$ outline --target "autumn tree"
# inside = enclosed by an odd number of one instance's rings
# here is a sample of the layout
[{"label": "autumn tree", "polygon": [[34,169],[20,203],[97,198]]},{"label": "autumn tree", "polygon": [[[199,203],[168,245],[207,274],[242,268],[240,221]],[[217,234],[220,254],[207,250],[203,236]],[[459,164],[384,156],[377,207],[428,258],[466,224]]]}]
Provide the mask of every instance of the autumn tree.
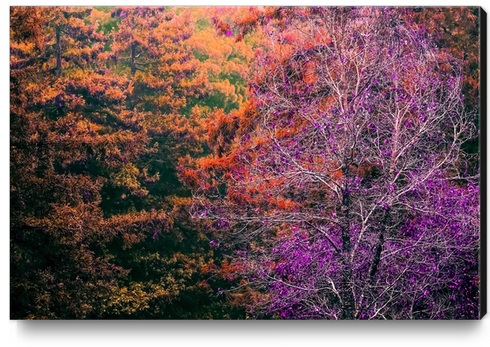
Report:
[{"label": "autumn tree", "polygon": [[475,136],[476,130],[471,115],[464,111],[462,61],[436,46],[437,39],[407,20],[402,9],[382,8],[312,8],[252,8],[249,16],[233,25],[215,21],[224,33],[231,29],[246,33],[259,25],[270,41],[257,56],[251,85],[252,97],[249,105],[240,112],[216,119],[215,132],[219,135],[208,138],[215,154],[197,161],[182,160],[181,178],[195,187],[195,203],[191,211],[194,217],[212,221],[215,228],[222,232],[221,245],[233,246],[236,273],[242,275],[246,286],[264,291],[266,300],[256,302],[252,309],[294,319],[474,319],[479,317],[479,209],[478,172],[465,169],[472,156],[460,150],[464,143]]},{"label": "autumn tree", "polygon": [[[440,49],[445,51],[462,61],[463,82],[462,89],[464,96],[464,103],[467,110],[470,111],[478,110],[477,115],[474,119],[475,125],[479,126],[481,113],[480,82],[481,71],[480,66],[480,42],[481,8],[477,7],[428,7],[424,8],[412,8],[406,9],[405,14],[409,19],[415,23],[423,30],[427,30],[429,33],[438,38],[437,44]],[[463,150],[470,153],[475,153],[479,152],[479,136],[464,144]],[[474,167],[478,167],[478,159],[469,164]]]},{"label": "autumn tree", "polygon": [[[128,107],[136,112],[146,114],[142,124],[151,139],[149,146],[156,152],[140,159],[134,166],[139,170],[147,169],[149,175],[158,175],[158,179],[150,186],[142,200],[111,186],[106,193],[112,197],[103,205],[105,209],[123,213],[133,210],[157,208],[168,212],[172,217],[172,227],[165,233],[150,233],[146,239],[124,252],[117,252],[115,260],[126,268],[134,269],[128,278],[128,285],[137,285],[148,295],[152,295],[156,285],[166,290],[166,300],[156,298],[150,302],[148,308],[126,317],[155,318],[203,318],[241,317],[243,310],[239,308],[231,308],[225,305],[223,298],[216,299],[216,288],[220,287],[220,279],[208,271],[220,257],[210,248],[210,241],[204,225],[191,220],[184,207],[189,203],[190,191],[179,182],[175,168],[179,158],[187,155],[198,156],[203,151],[205,124],[210,109],[199,105],[210,93],[206,70],[192,52],[194,26],[189,11],[173,9],[129,7],[112,9],[111,14],[117,21],[117,29],[112,32],[111,51],[104,54],[112,62],[107,65],[130,78],[134,87]],[[135,69],[131,69],[132,46],[134,50]]]},{"label": "autumn tree", "polygon": [[465,106],[471,110],[479,108],[480,64],[480,8],[476,7],[428,7],[426,8],[410,8],[405,11],[410,20],[418,25],[422,31],[426,30],[431,34],[438,37],[437,44],[440,49],[446,51],[462,61],[463,77],[463,82],[462,91],[465,96]]},{"label": "autumn tree", "polygon": [[[106,60],[132,51],[117,51],[117,41],[127,28],[105,12],[86,8],[58,7],[12,7],[10,36],[11,156],[10,204],[11,210],[11,317],[17,319],[146,318],[207,318],[240,317],[242,310],[227,307],[222,299],[215,298],[220,279],[213,279],[208,271],[214,258],[202,226],[189,220],[184,199],[148,191],[167,173],[149,161],[161,148],[167,152],[159,158],[160,166],[172,169],[180,154],[198,148],[200,128],[204,115],[201,108],[195,106],[187,117],[178,113],[187,98],[195,98],[203,93],[203,80],[193,56],[179,42],[192,33],[189,15],[171,20],[176,13],[170,12],[159,18],[160,9],[142,8],[132,19],[154,24],[137,24],[134,31],[142,35],[132,42],[138,54],[132,66],[140,66],[136,73],[125,73],[124,64],[112,64]],[[111,30],[120,24],[121,32]],[[174,92],[182,95],[178,101]]]},{"label": "autumn tree", "polygon": [[134,101],[134,106],[138,106],[147,111],[157,111],[163,113],[177,112],[185,106],[188,99],[203,96],[206,92],[206,75],[199,71],[199,61],[194,58],[190,50],[182,44],[193,35],[194,29],[190,13],[186,11],[178,15],[172,10],[166,12],[164,8],[142,7],[120,7],[112,10],[111,15],[119,20],[118,30],[113,33],[113,39],[110,52],[106,53],[106,57],[116,62],[121,62],[123,67],[127,65],[135,84],[134,95],[138,95]]},{"label": "autumn tree", "polygon": [[[117,281],[129,272],[110,261],[112,244],[120,242],[127,247],[146,236],[149,229],[160,231],[169,227],[172,218],[161,212],[140,213],[104,218],[100,205],[103,186],[132,161],[148,152],[146,131],[138,125],[138,117],[129,117],[122,111],[130,83],[128,79],[112,75],[98,64],[99,43],[104,38],[92,26],[84,24],[80,13],[89,14],[87,10],[80,11],[69,8],[11,7],[10,129],[11,133],[10,183],[11,233],[11,289],[12,317],[25,319],[88,318],[103,317],[120,299],[122,289]],[[123,291],[137,297],[135,290],[130,288]]]},{"label": "autumn tree", "polygon": [[246,40],[237,43],[231,32],[224,36],[219,36],[213,23],[214,16],[218,15],[225,20],[231,20],[248,10],[244,7],[198,7],[189,9],[196,20],[194,35],[185,43],[191,48],[193,53],[201,63],[201,67],[206,70],[209,81],[209,95],[204,99],[198,101],[200,105],[206,105],[212,109],[216,107],[227,112],[241,107],[248,98],[247,81],[254,56],[253,52],[263,38],[261,32],[257,31],[252,35],[248,35]]},{"label": "autumn tree", "polygon": [[[205,93],[206,76],[198,71],[198,61],[194,59],[191,52],[183,47],[182,42],[192,35],[193,30],[189,15],[185,14],[178,16],[172,11],[167,11],[162,7],[119,7],[111,10],[111,15],[118,25],[110,33],[110,49],[100,56],[112,70],[132,81],[126,103],[126,113],[133,115],[145,115],[140,120],[140,124],[148,131],[151,138],[150,146],[154,148],[155,155],[130,168],[122,177],[134,176],[144,171],[151,173],[151,177],[155,177],[153,188],[157,192],[147,197],[148,204],[142,206],[140,197],[129,198],[127,193],[113,186],[107,193],[111,195],[109,205],[116,201],[115,209],[124,212],[131,208],[141,209],[158,203],[151,199],[164,192],[167,196],[177,181],[173,169],[171,157],[185,151],[200,151],[198,127],[202,114],[197,107],[188,118],[178,112],[185,106],[188,99],[199,97]],[[148,191],[144,191],[144,196],[148,196]],[[181,139],[182,145],[176,144]]]}]

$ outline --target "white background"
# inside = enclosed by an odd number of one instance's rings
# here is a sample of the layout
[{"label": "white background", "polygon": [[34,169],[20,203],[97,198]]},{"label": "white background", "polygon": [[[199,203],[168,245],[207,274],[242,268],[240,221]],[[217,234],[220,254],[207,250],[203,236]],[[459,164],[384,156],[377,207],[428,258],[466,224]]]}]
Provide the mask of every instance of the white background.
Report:
[{"label": "white background", "polygon": [[48,321],[9,321],[9,114],[9,78],[7,49],[9,38],[9,5],[208,5],[331,5],[360,5],[451,6],[481,6],[489,12],[490,6],[479,2],[447,1],[420,1],[408,2],[368,1],[330,2],[313,0],[305,1],[277,0],[232,2],[224,0],[175,1],[168,3],[149,0],[142,2],[122,0],[107,0],[99,2],[71,1],[43,2],[24,1],[2,5],[0,21],[1,31],[2,66],[0,84],[2,88],[0,108],[4,112],[0,114],[0,167],[1,183],[0,187],[1,239],[1,297],[0,340],[3,346],[121,346],[218,346],[222,345],[239,346],[338,346],[394,346],[398,347],[447,346],[490,346],[490,319],[489,314],[480,321],[391,321],[387,322],[273,321]]}]

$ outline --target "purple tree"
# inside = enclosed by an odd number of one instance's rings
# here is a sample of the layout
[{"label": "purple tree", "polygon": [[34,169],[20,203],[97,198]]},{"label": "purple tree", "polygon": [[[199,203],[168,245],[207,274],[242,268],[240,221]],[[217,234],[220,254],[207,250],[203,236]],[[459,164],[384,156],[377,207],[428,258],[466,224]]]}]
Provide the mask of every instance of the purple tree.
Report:
[{"label": "purple tree", "polygon": [[[263,29],[269,43],[257,57],[254,77],[250,80],[255,116],[242,115],[228,144],[226,156],[201,159],[201,169],[195,169],[201,183],[195,194],[194,217],[214,220],[217,228],[226,227],[224,235],[238,244],[237,269],[248,281],[247,285],[266,291],[267,300],[254,307],[286,318],[307,319],[440,319],[479,317],[478,295],[479,209],[478,174],[468,169],[469,155],[461,151],[462,144],[477,134],[470,115],[464,112],[460,62],[440,51],[424,29],[411,24],[403,9],[377,8],[293,8],[285,15],[264,21]],[[221,143],[226,136],[222,126]]]}]

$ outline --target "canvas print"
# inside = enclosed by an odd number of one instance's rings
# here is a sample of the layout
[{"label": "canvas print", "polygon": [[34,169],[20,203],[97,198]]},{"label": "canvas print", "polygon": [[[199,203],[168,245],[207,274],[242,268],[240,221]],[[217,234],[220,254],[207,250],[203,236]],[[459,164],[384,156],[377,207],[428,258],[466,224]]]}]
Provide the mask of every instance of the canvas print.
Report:
[{"label": "canvas print", "polygon": [[479,320],[485,312],[485,253],[481,223],[481,120],[485,110],[481,96],[481,36],[486,14],[478,7],[10,7],[10,317],[17,320],[128,319],[419,320]]}]

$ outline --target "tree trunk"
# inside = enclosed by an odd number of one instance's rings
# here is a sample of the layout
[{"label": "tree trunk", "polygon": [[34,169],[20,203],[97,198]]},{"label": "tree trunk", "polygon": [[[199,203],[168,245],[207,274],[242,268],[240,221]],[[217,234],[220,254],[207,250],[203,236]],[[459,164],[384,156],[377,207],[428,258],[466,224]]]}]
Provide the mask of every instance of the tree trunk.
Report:
[{"label": "tree trunk", "polygon": [[131,76],[134,76],[136,71],[135,54],[135,50],[136,46],[135,43],[132,43],[131,46]]},{"label": "tree trunk", "polygon": [[376,247],[375,255],[372,262],[369,273],[369,285],[372,285],[374,276],[376,274],[378,265],[379,265],[381,257],[381,253],[383,248],[384,240],[384,231],[383,229],[380,231],[378,243]]},{"label": "tree trunk", "polygon": [[[343,251],[342,260],[342,285],[340,290],[340,294],[343,301],[342,310],[343,319],[350,320],[354,318],[354,298],[352,289],[352,269],[349,257],[351,251],[350,228],[350,218],[349,214],[350,210],[350,194],[347,185],[343,193],[342,204],[342,211],[344,214],[344,218],[345,222],[342,226],[342,253]],[[348,173],[348,168],[343,171],[343,177],[347,177]]]},{"label": "tree trunk", "polygon": [[369,269],[369,272],[367,282],[362,291],[361,298],[358,306],[355,313],[355,318],[358,319],[362,308],[364,296],[367,288],[370,290],[374,283],[374,276],[376,275],[379,264],[381,259],[381,255],[383,248],[384,242],[385,226],[388,220],[388,213],[389,212],[385,211],[385,215],[381,224],[381,229],[379,234],[378,243],[377,243],[374,257]]},{"label": "tree trunk", "polygon": [[56,75],[58,77],[60,77],[61,73],[62,66],[61,65],[61,50],[60,31],[61,31],[59,26],[57,26],[56,29],[56,47],[57,53],[56,51],[57,56]]}]

